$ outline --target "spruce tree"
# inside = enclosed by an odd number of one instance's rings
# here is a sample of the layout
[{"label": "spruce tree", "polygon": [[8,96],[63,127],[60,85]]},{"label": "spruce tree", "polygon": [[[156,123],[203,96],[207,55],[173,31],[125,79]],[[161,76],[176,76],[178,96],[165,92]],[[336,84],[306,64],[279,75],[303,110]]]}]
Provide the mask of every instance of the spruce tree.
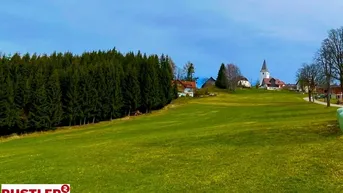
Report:
[{"label": "spruce tree", "polygon": [[48,129],[54,128],[54,127],[59,125],[62,119],[62,112],[63,114],[62,108],[61,95],[62,97],[59,79],[59,75],[57,70],[54,70],[50,77],[48,78],[46,92],[47,90],[47,102],[48,108],[47,106],[48,125]]},{"label": "spruce tree", "polygon": [[179,95],[178,94],[178,89],[176,79],[175,82],[173,84],[173,99],[177,99]]},{"label": "spruce tree", "polygon": [[104,114],[104,111],[109,111],[109,104],[104,101],[105,98],[107,93],[107,87],[108,86],[104,85],[106,80],[105,76],[104,71],[99,64],[95,66],[97,67],[96,68],[95,82],[97,93],[97,101],[96,106],[95,115],[92,122],[95,123],[95,121],[101,121]]},{"label": "spruce tree", "polygon": [[151,109],[158,109],[162,107],[163,105],[163,101],[165,101],[166,100],[164,96],[162,88],[166,85],[160,85],[160,76],[159,76],[161,72],[159,63],[159,59],[157,55],[151,55],[150,57],[149,55],[148,63],[149,75],[152,81],[152,89],[150,93],[150,99],[152,100],[152,104]]},{"label": "spruce tree", "polygon": [[97,85],[97,81],[96,76],[97,78],[97,73],[95,67],[96,66],[88,66],[90,67],[89,74],[89,81],[87,84],[88,97],[88,101],[89,111],[87,115],[88,120],[88,124],[90,122],[94,123],[97,115],[98,113],[98,109],[100,108],[99,101],[100,101],[98,93]]},{"label": "spruce tree", "polygon": [[226,89],[228,85],[228,80],[226,74],[226,69],[224,64],[222,63],[218,72],[218,74],[217,78],[215,82],[215,86],[222,89]]},{"label": "spruce tree", "polygon": [[151,59],[149,64],[149,62],[145,54],[144,53],[143,62],[141,65],[141,77],[140,88],[142,100],[142,106],[146,113],[150,112],[155,102],[154,100],[155,96],[153,95],[155,94],[154,81],[153,76],[155,75],[153,66],[152,66],[151,61]]},{"label": "spruce tree", "polygon": [[11,132],[11,129],[13,132],[17,132],[16,123],[19,117],[18,111],[17,111],[14,99],[14,93],[13,82],[10,77],[9,74],[5,79],[4,83],[5,87],[3,94],[2,98],[0,102],[1,106],[0,123],[1,126],[6,129],[5,133]]},{"label": "spruce tree", "polygon": [[80,66],[80,71],[79,88],[80,92],[79,97],[81,98],[80,103],[81,101],[80,107],[81,105],[80,112],[80,118],[81,124],[86,124],[86,117],[88,113],[89,110],[88,105],[88,96],[87,83],[88,81],[87,70],[86,66],[82,66],[81,68]]},{"label": "spruce tree", "polygon": [[196,79],[192,76],[194,76],[195,70],[194,64],[189,61],[184,65],[183,69],[184,73],[186,76],[186,81],[193,81]]},{"label": "spruce tree", "polygon": [[162,100],[162,106],[164,106],[169,103],[170,103],[173,97],[172,91],[173,93],[172,84],[172,77],[173,79],[172,71],[171,67],[169,63],[168,57],[164,57],[164,55],[162,55],[160,59],[160,82],[162,93],[163,94],[161,98]]},{"label": "spruce tree", "polygon": [[7,133],[8,131],[6,130],[10,128],[8,126],[7,128],[6,120],[7,116],[6,113],[7,107],[6,109],[7,103],[7,95],[8,93],[4,69],[4,66],[1,59],[0,62],[0,88],[3,88],[1,89],[0,90],[0,135],[3,135]]},{"label": "spruce tree", "polygon": [[32,89],[32,100],[31,98],[32,108],[30,109],[29,118],[29,123],[32,130],[38,130],[38,131],[47,129],[49,126],[48,108],[49,108],[48,104],[47,95],[46,84],[43,69],[39,68],[34,77],[31,89]]},{"label": "spruce tree", "polygon": [[65,115],[69,122],[69,126],[74,125],[75,125],[78,117],[79,109],[80,108],[79,101],[80,97],[78,83],[79,85],[79,74],[71,69],[70,68],[68,75],[68,89],[66,95],[65,101],[66,107],[66,113]]},{"label": "spruce tree", "polygon": [[29,54],[25,54],[22,59],[20,64],[13,64],[18,66],[18,70],[16,73],[17,78],[16,79],[17,85],[15,95],[15,100],[16,108],[17,108],[19,112],[19,118],[17,121],[17,125],[19,130],[21,131],[25,131],[29,127],[28,116],[30,110],[31,104],[31,88],[32,74],[34,74],[33,70],[33,66],[30,65],[30,56]]},{"label": "spruce tree", "polygon": [[1,110],[0,117],[0,128],[2,124],[2,127],[5,128],[3,132],[8,134],[14,132],[18,132],[18,120],[20,119],[19,114],[19,110],[16,104],[15,97],[16,97],[17,87],[18,73],[18,69],[14,62],[10,59],[14,58],[20,63],[20,59],[19,55],[15,54],[14,57],[8,57],[4,56],[1,61],[1,74],[2,74],[0,79],[1,83],[0,84],[4,86],[0,88],[4,91],[2,91],[0,99]]},{"label": "spruce tree", "polygon": [[121,64],[117,60],[113,58],[111,62],[109,73],[109,78],[108,83],[110,83],[109,89],[109,93],[110,99],[109,97],[110,105],[110,120],[114,119],[112,118],[117,118],[121,116],[121,109],[123,106],[122,87],[121,88],[123,77],[123,70]]},{"label": "spruce tree", "polygon": [[97,86],[100,99],[100,103],[98,103],[102,106],[98,109],[100,110],[98,115],[100,120],[106,120],[110,118],[111,114],[111,109],[112,103],[111,99],[112,95],[111,91],[113,90],[114,85],[110,83],[114,80],[111,80],[109,64],[110,63],[106,62],[98,66],[99,67],[98,76],[98,86]]},{"label": "spruce tree", "polygon": [[170,57],[166,56],[165,64],[164,69],[166,72],[165,85],[166,83],[166,97],[169,103],[171,102],[174,96],[173,92],[174,94],[172,83],[174,76],[174,71],[173,68],[175,67],[169,64],[173,63]]},{"label": "spruce tree", "polygon": [[29,75],[20,74],[20,80],[19,80],[15,99],[17,108],[19,109],[19,114],[20,118],[17,123],[20,130],[24,130],[28,129],[28,114],[30,110],[32,97],[31,96],[31,85],[32,77]]},{"label": "spruce tree", "polygon": [[131,112],[136,110],[138,108],[140,96],[140,89],[139,85],[138,76],[136,69],[134,66],[134,65],[131,64],[127,66],[128,70],[125,76],[122,86],[123,86],[122,91],[123,89],[123,97],[124,107],[126,110],[125,114],[130,115]]}]

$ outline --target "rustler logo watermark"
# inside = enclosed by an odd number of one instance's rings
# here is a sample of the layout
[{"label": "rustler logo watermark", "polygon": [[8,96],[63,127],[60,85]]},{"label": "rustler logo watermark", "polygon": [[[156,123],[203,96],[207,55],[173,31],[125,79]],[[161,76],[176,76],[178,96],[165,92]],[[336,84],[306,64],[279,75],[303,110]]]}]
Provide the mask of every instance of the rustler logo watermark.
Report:
[{"label": "rustler logo watermark", "polygon": [[1,193],[70,193],[70,185],[68,184],[2,184],[1,187]]}]

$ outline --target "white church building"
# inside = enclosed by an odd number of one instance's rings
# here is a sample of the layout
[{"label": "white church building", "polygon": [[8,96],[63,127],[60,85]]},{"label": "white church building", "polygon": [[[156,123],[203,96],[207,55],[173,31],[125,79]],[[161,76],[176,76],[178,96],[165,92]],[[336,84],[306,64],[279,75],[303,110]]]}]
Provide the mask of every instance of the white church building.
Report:
[{"label": "white church building", "polygon": [[260,88],[263,88],[269,90],[278,90],[284,87],[285,85],[286,84],[282,81],[276,78],[270,76],[270,73],[267,67],[265,59],[262,66],[262,67],[260,71],[260,80],[259,78],[260,84]]}]

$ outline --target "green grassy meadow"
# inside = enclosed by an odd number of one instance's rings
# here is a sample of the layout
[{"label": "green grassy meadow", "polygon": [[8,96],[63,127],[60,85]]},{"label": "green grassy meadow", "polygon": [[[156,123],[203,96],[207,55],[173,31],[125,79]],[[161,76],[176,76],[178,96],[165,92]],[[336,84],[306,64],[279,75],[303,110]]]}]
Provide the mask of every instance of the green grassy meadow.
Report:
[{"label": "green grassy meadow", "polygon": [[235,94],[219,93],[217,97],[200,98],[187,100],[179,99],[165,109],[145,115],[74,128],[63,128],[53,132],[31,134],[26,136],[14,137],[0,140],[0,184],[32,183],[71,183],[71,192],[77,193],[150,192],[319,192],[343,192],[343,139],[336,120],[336,108],[309,103],[302,99],[308,96],[289,92],[267,91],[253,90],[240,90]]}]

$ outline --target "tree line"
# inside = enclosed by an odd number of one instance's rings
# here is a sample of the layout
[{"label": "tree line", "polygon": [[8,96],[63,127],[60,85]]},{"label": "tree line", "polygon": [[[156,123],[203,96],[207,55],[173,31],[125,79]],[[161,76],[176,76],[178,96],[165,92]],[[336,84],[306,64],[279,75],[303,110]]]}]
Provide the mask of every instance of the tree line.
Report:
[{"label": "tree line", "polygon": [[242,76],[241,72],[238,66],[234,64],[227,64],[225,67],[224,63],[222,63],[218,72],[217,78],[215,82],[215,86],[222,89],[227,89],[230,91],[235,91],[238,85],[238,81],[239,81],[241,76]]},{"label": "tree line", "polygon": [[155,109],[159,109],[170,103],[173,99],[177,98],[177,88],[171,84],[174,75],[172,59],[166,55],[150,55],[130,52],[125,54],[121,53],[114,48],[113,50],[86,52],[80,55],[75,55],[70,52],[60,53],[55,52],[49,55],[26,54],[22,55],[16,53],[12,56],[0,55],[0,135],[8,135],[14,133],[23,133],[53,129],[59,126],[66,126],[81,125],[119,118],[129,115],[136,111],[148,113]]},{"label": "tree line", "polygon": [[[331,94],[331,84],[336,81],[338,81],[342,90],[343,90],[343,27],[338,28],[329,30],[326,38],[322,42],[320,47],[316,53],[315,53],[313,61],[310,63],[304,63],[298,71],[296,76],[298,81],[302,87],[307,87],[309,100],[311,102],[313,98],[313,92],[317,86],[321,86],[325,88],[327,92]],[[330,96],[329,94],[325,97],[327,97],[327,106],[330,106]]]}]

